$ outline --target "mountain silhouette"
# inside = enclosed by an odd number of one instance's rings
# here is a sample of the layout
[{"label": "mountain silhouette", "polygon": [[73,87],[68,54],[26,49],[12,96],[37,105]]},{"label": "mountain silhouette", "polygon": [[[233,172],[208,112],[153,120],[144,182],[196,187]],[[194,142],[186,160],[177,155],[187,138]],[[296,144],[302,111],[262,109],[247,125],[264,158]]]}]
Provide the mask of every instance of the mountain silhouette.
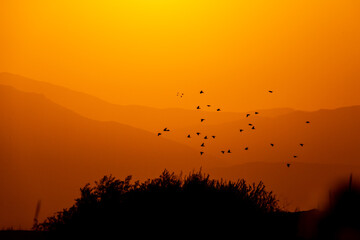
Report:
[{"label": "mountain silhouette", "polygon": [[[0,188],[4,193],[4,197],[0,201],[0,226],[31,226],[36,204],[40,199],[42,203],[39,220],[57,211],[72,201],[77,192],[79,186],[110,173],[118,177],[131,173],[135,179],[156,176],[165,168],[174,171],[186,171],[202,167],[207,168],[214,177],[236,179],[240,177],[255,182],[262,180],[279,196],[280,200],[291,209],[299,208],[305,210],[317,207],[320,198],[325,195],[328,186],[352,172],[356,175],[358,171],[360,153],[357,149],[360,143],[360,106],[345,107],[336,109],[307,112],[288,109],[258,110],[258,115],[253,114],[246,118],[246,113],[208,112],[200,110],[160,109],[138,106],[123,106],[109,103],[93,96],[54,85],[6,73],[0,74],[0,95],[0,164]],[[204,136],[216,136],[216,139],[207,140],[205,155],[198,154]],[[231,149],[232,154],[222,154],[223,149]],[[55,190],[63,188],[70,190],[63,193]],[[207,119],[205,124],[199,123],[201,118]],[[256,126],[256,130],[251,130],[250,123]],[[168,132],[161,131],[166,127],[172,131]],[[291,168],[286,167],[286,163],[291,163]],[[191,133],[191,140],[185,137]],[[157,137],[158,132],[164,133]],[[195,134],[201,132],[200,137]]]}]

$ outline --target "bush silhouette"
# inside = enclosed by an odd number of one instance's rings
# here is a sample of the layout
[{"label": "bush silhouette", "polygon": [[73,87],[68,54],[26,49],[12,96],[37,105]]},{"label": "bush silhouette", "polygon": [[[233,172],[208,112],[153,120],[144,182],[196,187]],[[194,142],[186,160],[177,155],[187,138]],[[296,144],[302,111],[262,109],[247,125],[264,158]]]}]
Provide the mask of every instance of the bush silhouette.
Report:
[{"label": "bush silhouette", "polygon": [[228,235],[249,236],[253,239],[264,236],[269,236],[273,233],[286,235],[284,229],[290,221],[284,219],[284,212],[280,211],[277,200],[272,192],[266,191],[263,183],[249,185],[242,179],[235,182],[210,179],[209,175],[198,172],[194,172],[184,177],[176,175],[165,170],[158,178],[148,180],[142,183],[138,181],[131,183],[131,176],[126,177],[123,181],[119,180],[112,176],[105,176],[93,186],[88,184],[81,188],[81,196],[75,200],[75,204],[70,208],[62,210],[55,215],[46,219],[43,223],[37,224],[34,229],[48,231],[50,236],[60,238],[74,236],[88,237],[120,236],[127,234],[134,236],[162,236],[169,233],[171,237],[183,235],[214,236],[214,234]]}]

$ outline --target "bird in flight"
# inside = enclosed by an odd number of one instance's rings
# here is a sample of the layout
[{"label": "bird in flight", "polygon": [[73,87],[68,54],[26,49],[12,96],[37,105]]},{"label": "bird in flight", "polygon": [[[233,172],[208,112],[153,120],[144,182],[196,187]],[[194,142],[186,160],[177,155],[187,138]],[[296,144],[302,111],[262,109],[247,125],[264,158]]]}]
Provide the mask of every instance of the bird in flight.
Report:
[{"label": "bird in flight", "polygon": [[227,152],[227,153],[231,153],[230,148]]},{"label": "bird in flight", "polygon": [[190,133],[187,137],[187,138],[191,138]]},{"label": "bird in flight", "polygon": [[302,143],[300,143],[300,146],[303,147],[305,145]]},{"label": "bird in flight", "polygon": [[205,154],[203,153],[205,152],[200,152],[201,155]]},{"label": "bird in flight", "polygon": [[219,109],[217,109],[217,111],[222,111]]},{"label": "bird in flight", "polygon": [[224,152],[226,151],[221,151],[222,154],[226,153]]},{"label": "bird in flight", "polygon": [[310,121],[306,121],[306,123],[310,123]]},{"label": "bird in flight", "polygon": [[255,126],[252,126],[253,131],[255,128]]},{"label": "bird in flight", "polygon": [[260,114],[257,112],[255,112],[255,114]]},{"label": "bird in flight", "polygon": [[251,116],[250,115],[249,112],[246,116],[247,117]]},{"label": "bird in flight", "polygon": [[252,126],[252,124],[250,123],[247,125]]},{"label": "bird in flight", "polygon": [[163,131],[170,131],[170,130],[166,128],[165,127]]},{"label": "bird in flight", "polygon": [[268,91],[269,93],[273,93],[273,91],[271,90]]},{"label": "bird in flight", "polygon": [[207,107],[211,107],[211,105],[207,105]]},{"label": "bird in flight", "polygon": [[297,156],[295,155],[292,157],[297,158]]},{"label": "bird in flight", "polygon": [[289,163],[287,163],[287,167],[289,168],[291,164]]},{"label": "bird in flight", "polygon": [[211,137],[215,139],[216,136],[213,136]]},{"label": "bird in flight", "polygon": [[197,106],[197,109],[201,109],[200,106]]},{"label": "bird in flight", "polygon": [[200,135],[200,132],[195,133],[198,135]]},{"label": "bird in flight", "polygon": [[201,94],[205,93],[201,90],[200,93]]},{"label": "bird in flight", "polygon": [[241,129],[240,128],[240,132],[243,132],[245,130]]},{"label": "bird in flight", "polygon": [[203,144],[202,142],[201,147],[205,147],[204,142]]},{"label": "bird in flight", "polygon": [[206,135],[204,138],[204,139],[208,139]]},{"label": "bird in flight", "polygon": [[181,93],[177,92],[177,96],[178,96],[182,97],[184,94],[185,93]]},{"label": "bird in flight", "polygon": [[206,119],[201,119],[201,123],[202,122]]},{"label": "bird in flight", "polygon": [[269,144],[273,147],[274,147],[274,144],[272,143]]},{"label": "bird in flight", "polygon": [[248,150],[248,147],[245,147],[245,150]]},{"label": "bird in flight", "polygon": [[157,136],[160,136],[161,134],[162,133],[158,133]]}]

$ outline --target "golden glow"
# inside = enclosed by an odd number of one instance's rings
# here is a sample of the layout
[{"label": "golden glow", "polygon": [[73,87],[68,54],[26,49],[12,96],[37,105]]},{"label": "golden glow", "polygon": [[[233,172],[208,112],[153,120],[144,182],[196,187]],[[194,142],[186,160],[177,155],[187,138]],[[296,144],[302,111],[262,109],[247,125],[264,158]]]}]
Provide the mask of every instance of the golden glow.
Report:
[{"label": "golden glow", "polygon": [[[274,0],[235,0],[231,1],[193,0],[109,0],[99,1],[53,0],[6,0],[0,2],[0,70],[54,83],[95,95],[112,102],[123,104],[135,104],[162,107],[175,107],[194,108],[194,103],[200,100],[197,93],[201,88],[208,93],[207,101],[229,111],[238,111],[258,108],[291,107],[305,109],[330,108],[347,105],[360,104],[360,74],[358,69],[360,53],[360,21],[359,17],[360,3],[354,0],[306,0],[302,1]],[[178,90],[186,94],[180,103],[175,96]],[[270,89],[278,93],[269,97],[266,91]]]},{"label": "golden glow", "polygon": [[[217,174],[227,177],[245,177],[252,181],[264,180],[266,185],[295,206],[314,208],[320,192],[329,190],[326,182],[351,173],[360,177],[358,162],[360,155],[357,147],[360,142],[359,107],[309,114],[300,112],[277,118],[266,118],[266,111],[260,111],[259,119],[225,111],[246,111],[282,107],[310,110],[360,104],[360,0],[355,0],[0,0],[0,71],[14,74],[0,74],[0,80],[21,90],[0,86],[0,188],[4,196],[0,200],[0,229],[24,223],[26,228],[30,228],[37,201],[41,199],[45,205],[40,214],[44,218],[73,203],[80,187],[109,173],[120,178],[129,174],[143,178],[154,176],[164,169],[182,170],[186,174],[189,169],[210,168],[229,166],[229,171]],[[167,108],[194,108],[201,105],[201,111],[184,111],[176,109],[164,111],[143,107],[118,107],[65,89],[35,83],[17,75],[62,86],[99,97],[110,102]],[[287,169],[286,164],[294,155],[299,155],[299,161]],[[238,128],[248,127],[249,121],[256,126],[256,131],[246,129],[241,135]],[[246,165],[238,173],[236,165],[251,162],[257,165]],[[322,163],[338,163],[350,165],[324,167]],[[260,162],[281,162],[272,168]],[[207,145],[203,156],[199,154],[203,142]],[[202,110],[221,108],[221,113]],[[222,150],[231,149],[232,154],[221,154]],[[161,129],[165,127],[172,129],[168,135]],[[176,97],[177,91],[185,94],[183,98]],[[203,139],[213,133],[216,139]],[[47,98],[27,92],[45,94]],[[305,148],[299,147],[299,143],[305,143]],[[202,107],[209,103],[212,108]],[[202,124],[199,118],[206,118]],[[191,132],[191,139],[185,138]]]}]

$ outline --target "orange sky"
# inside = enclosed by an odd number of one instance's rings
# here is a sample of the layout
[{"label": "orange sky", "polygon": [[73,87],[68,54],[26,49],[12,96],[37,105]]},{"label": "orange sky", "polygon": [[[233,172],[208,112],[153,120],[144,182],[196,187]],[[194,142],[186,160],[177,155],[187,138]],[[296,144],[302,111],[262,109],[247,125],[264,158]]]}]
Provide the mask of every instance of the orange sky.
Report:
[{"label": "orange sky", "polygon": [[[360,2],[356,0],[304,0],[300,1],[278,0],[236,0],[230,1],[196,0],[92,0],[83,1],[75,0],[1,0],[0,5],[0,70],[64,86],[98,96],[114,103],[143,105],[159,107],[175,107],[192,108],[205,101],[199,99],[199,89],[206,91],[206,102],[219,106],[228,111],[239,111],[260,108],[287,107],[310,110],[360,104],[360,14]],[[185,96],[181,101],[175,96],[178,91],[184,92]],[[266,92],[270,89],[276,92],[272,96]]]}]

